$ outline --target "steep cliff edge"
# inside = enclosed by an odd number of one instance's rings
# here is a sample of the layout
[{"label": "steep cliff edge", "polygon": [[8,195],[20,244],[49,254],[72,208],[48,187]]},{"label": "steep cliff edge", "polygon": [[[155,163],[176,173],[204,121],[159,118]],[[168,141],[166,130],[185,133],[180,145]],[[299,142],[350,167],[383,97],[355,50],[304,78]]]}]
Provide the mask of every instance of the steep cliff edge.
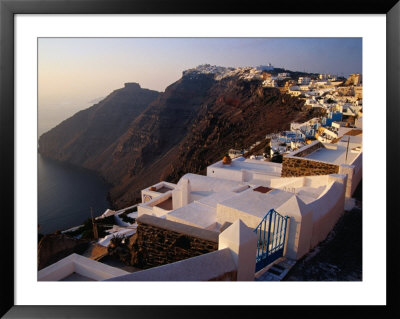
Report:
[{"label": "steep cliff edge", "polygon": [[208,101],[202,107],[196,120],[190,129],[188,134],[179,146],[179,150],[176,156],[175,164],[164,170],[162,177],[168,180],[176,181],[179,177],[188,172],[199,172],[204,173],[207,166],[221,159],[230,148],[239,149],[244,149],[256,142],[263,140],[268,133],[289,130],[291,122],[302,122],[321,114],[321,110],[317,108],[311,108],[304,105],[304,101],[296,97],[280,93],[279,89],[275,88],[262,87],[258,80],[245,81],[235,77],[224,79],[218,82],[210,92]]},{"label": "steep cliff edge", "polygon": [[[251,69],[215,68],[207,66],[184,71],[182,78],[168,87],[163,94],[154,93],[155,98],[147,106],[135,107],[135,111],[127,115],[126,108],[118,112],[115,102],[111,107],[113,94],[121,94],[126,88],[113,92],[108,98],[88,109],[78,113],[41,137],[39,151],[46,156],[86,167],[97,171],[113,186],[109,194],[115,208],[122,208],[134,203],[140,198],[140,190],[163,179],[175,182],[186,172],[202,173],[208,164],[220,159],[229,149],[246,147],[263,138],[267,133],[288,129],[291,121],[304,121],[317,115],[319,110],[306,107],[301,99],[287,95],[282,95],[278,89],[262,87],[262,81]],[[124,101],[127,106],[134,95],[126,94]],[[101,108],[112,110],[107,115],[96,110]]]},{"label": "steep cliff edge", "polygon": [[144,109],[161,94],[158,92],[141,88],[139,84],[135,83],[126,83],[124,87],[113,92],[104,99],[91,107],[77,113],[54,128],[40,136],[39,141],[39,152],[43,155],[60,161],[67,162],[91,169],[95,169],[93,163],[99,155],[124,134],[133,120],[142,113]]}]

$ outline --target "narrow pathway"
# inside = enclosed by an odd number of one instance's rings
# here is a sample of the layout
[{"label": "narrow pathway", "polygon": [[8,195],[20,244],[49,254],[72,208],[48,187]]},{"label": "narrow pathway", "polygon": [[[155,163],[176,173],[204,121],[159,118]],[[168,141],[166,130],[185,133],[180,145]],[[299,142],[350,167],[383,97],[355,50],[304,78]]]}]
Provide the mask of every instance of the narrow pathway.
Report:
[{"label": "narrow pathway", "polygon": [[288,273],[293,266],[297,263],[293,260],[289,260],[283,257],[278,260],[270,267],[265,271],[264,272],[260,271],[260,272],[261,273],[256,275],[255,281],[281,281]]}]

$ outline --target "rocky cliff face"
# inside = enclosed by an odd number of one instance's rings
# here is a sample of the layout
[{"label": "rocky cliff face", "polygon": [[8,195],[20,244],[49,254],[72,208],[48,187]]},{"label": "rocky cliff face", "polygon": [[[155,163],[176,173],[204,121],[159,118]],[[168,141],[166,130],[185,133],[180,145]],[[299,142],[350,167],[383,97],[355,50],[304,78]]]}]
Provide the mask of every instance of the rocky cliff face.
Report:
[{"label": "rocky cliff face", "polygon": [[[261,87],[262,80],[250,69],[214,68],[209,67],[185,71],[181,79],[168,87],[162,95],[152,91],[143,93],[148,99],[148,105],[144,106],[146,99],[142,97],[142,104],[134,102],[135,107],[128,107],[130,101],[137,98],[133,91],[143,89],[126,87],[113,93],[103,101],[84,111],[78,113],[41,137],[39,141],[39,150],[43,155],[89,168],[98,171],[113,186],[109,193],[116,209],[126,207],[140,198],[140,190],[163,179],[175,182],[185,173],[192,172],[196,173],[203,172],[206,166],[220,159],[229,149],[246,147],[263,138],[267,133],[288,129],[291,121],[304,121],[315,116],[318,110],[305,108],[303,100],[287,95],[282,95],[278,89]],[[113,99],[114,95],[123,96],[124,106],[119,111],[117,104]]]},{"label": "rocky cliff face", "polygon": [[64,121],[50,131],[43,134],[39,140],[39,151],[42,155],[81,166],[93,169],[98,157],[104,152],[124,134],[129,127],[132,121],[140,115],[148,105],[158,97],[161,93],[154,91],[145,89],[141,89],[139,84],[135,83],[126,83],[124,88],[114,91],[110,95],[100,102],[87,109],[80,111],[70,118]]},{"label": "rocky cliff face", "polygon": [[205,172],[205,168],[212,163],[221,159],[230,148],[240,149],[248,147],[257,141],[263,140],[266,134],[289,129],[291,121],[301,122],[317,114],[319,110],[307,108],[302,100],[288,95],[282,95],[277,88],[265,88],[260,85],[260,81],[255,80],[247,81],[234,78],[226,78],[215,84],[207,97],[207,102],[203,104],[194,123],[180,145],[176,156],[175,165],[171,165],[163,171],[163,178],[176,181],[179,177],[188,172]]}]

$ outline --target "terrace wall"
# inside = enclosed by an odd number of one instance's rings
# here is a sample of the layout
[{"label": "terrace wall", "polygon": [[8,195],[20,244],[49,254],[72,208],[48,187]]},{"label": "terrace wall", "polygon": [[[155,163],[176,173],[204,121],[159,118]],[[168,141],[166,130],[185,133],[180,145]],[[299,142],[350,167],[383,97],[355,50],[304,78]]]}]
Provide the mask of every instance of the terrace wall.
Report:
[{"label": "terrace wall", "polygon": [[[267,181],[271,179],[271,176],[280,176],[282,167],[281,163],[265,162],[257,160],[246,159],[246,161],[237,160],[233,160],[231,165],[223,165],[222,162],[218,162],[212,165],[207,167],[207,176],[225,179],[235,181],[241,182],[245,182],[254,179],[263,180]],[[263,169],[258,171],[255,169],[251,168],[251,164],[263,165]],[[232,169],[232,167],[236,167],[238,169]]]},{"label": "terrace wall", "polygon": [[339,173],[339,166],[333,164],[301,158],[296,157],[284,156],[282,164],[282,171],[281,176],[284,177],[309,176],[318,175],[324,175],[335,174]]},{"label": "terrace wall", "polygon": [[218,166],[215,164],[212,166],[208,166],[207,169],[207,176],[221,178],[234,181],[242,182],[244,179],[242,170],[236,170],[228,169],[222,165]]},{"label": "terrace wall", "polygon": [[163,181],[151,186],[156,188],[155,189],[154,191],[150,190],[151,187],[146,188],[141,191],[142,203],[145,203],[156,198],[160,196],[165,193],[160,193],[159,190],[164,187],[166,187],[170,189],[171,192],[176,186],[176,184],[170,183]]},{"label": "terrace wall", "polygon": [[316,175],[324,175],[335,174],[339,173],[339,166],[333,164],[320,161],[311,160],[304,157],[312,153],[318,149],[326,147],[322,143],[318,141],[311,142],[311,144],[291,153],[288,155],[283,157],[281,177],[311,176]]},{"label": "terrace wall", "polygon": [[361,180],[362,176],[362,153],[360,153],[356,158],[351,164],[352,165],[342,164],[340,166],[339,173],[342,174],[346,174],[347,176],[346,197],[346,198],[350,198],[354,193],[357,187]]},{"label": "terrace wall", "polygon": [[133,246],[133,263],[145,267],[151,267],[163,265],[175,262],[218,250],[218,237],[219,233],[212,231],[202,229],[147,215],[143,215],[138,218],[137,237],[136,241]]},{"label": "terrace wall", "polygon": [[78,274],[96,281],[104,280],[129,274],[128,272],[93,260],[74,253],[43,269],[38,272],[38,281],[58,281],[63,279],[74,273]]},{"label": "terrace wall", "polygon": [[237,281],[237,267],[235,263],[231,252],[229,248],[216,251],[173,263],[129,274],[108,279],[108,281]]},{"label": "terrace wall", "polygon": [[161,194],[156,197],[145,203],[142,203],[138,205],[138,217],[139,217],[145,214],[154,215],[158,217],[160,217],[164,215],[170,211],[162,208],[155,206],[167,200],[171,197],[172,197],[172,191],[168,191],[168,192]]},{"label": "terrace wall", "polygon": [[315,201],[314,201],[307,206],[313,211],[313,216],[312,220],[313,224],[312,235],[310,242],[310,249],[312,249],[320,242],[326,238],[344,212],[345,193],[346,189],[347,175],[337,175],[335,176],[331,176],[332,181],[336,180],[330,188]]},{"label": "terrace wall", "polygon": [[[255,258],[255,253],[257,245],[257,235],[241,221],[237,221],[218,234],[218,250],[183,260],[126,275],[115,277],[107,280],[114,281],[254,281],[256,259]],[[201,237],[207,237],[211,236],[215,238],[216,233],[210,232],[205,232],[197,228],[197,232],[201,231]],[[156,222],[150,218],[146,222]]]},{"label": "terrace wall", "polygon": [[297,151],[293,152],[290,154],[291,156],[302,157],[306,156],[312,153],[318,149],[323,148],[324,148],[324,146],[321,142],[317,141],[315,141],[313,142],[307,146],[303,147]]}]

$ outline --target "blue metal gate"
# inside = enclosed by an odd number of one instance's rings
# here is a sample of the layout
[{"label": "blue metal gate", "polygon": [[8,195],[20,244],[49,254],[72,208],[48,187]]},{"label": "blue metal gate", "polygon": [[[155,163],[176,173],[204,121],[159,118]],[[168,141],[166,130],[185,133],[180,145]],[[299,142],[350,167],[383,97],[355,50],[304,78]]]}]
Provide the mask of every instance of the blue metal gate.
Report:
[{"label": "blue metal gate", "polygon": [[273,209],[270,209],[265,216],[254,230],[257,235],[258,241],[257,247],[256,268],[256,272],[260,270],[278,258],[283,256],[283,253],[286,235],[287,222],[288,216],[283,216],[281,215]]}]

